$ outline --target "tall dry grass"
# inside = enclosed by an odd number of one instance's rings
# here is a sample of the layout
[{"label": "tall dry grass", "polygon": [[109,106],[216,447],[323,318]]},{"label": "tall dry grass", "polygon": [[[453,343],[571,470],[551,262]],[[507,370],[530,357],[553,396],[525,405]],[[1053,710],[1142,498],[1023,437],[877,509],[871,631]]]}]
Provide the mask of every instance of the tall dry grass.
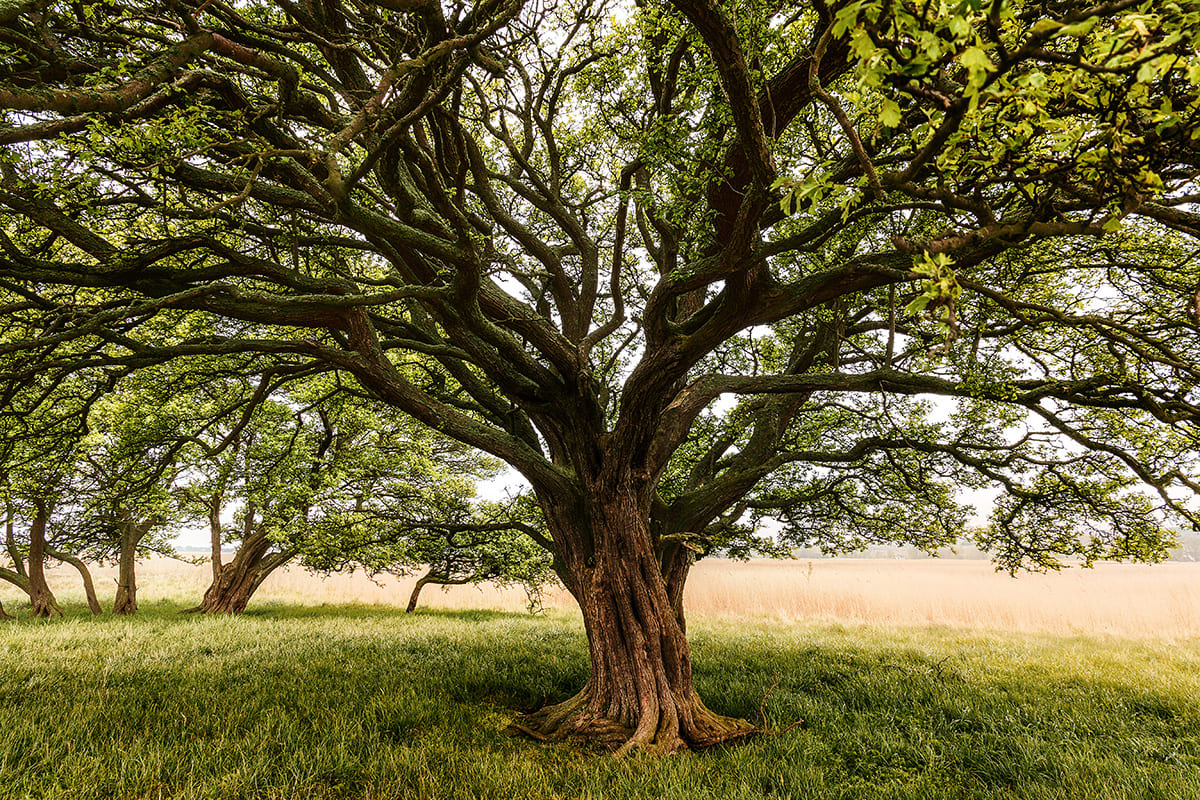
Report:
[{"label": "tall dry grass", "polygon": [[[785,561],[757,560],[746,563],[706,559],[695,566],[684,601],[689,615],[895,626],[947,626],[957,628],[1167,638],[1200,637],[1200,564],[1172,563],[1157,565],[1101,564],[1092,569],[1069,569],[1059,573],[1012,576],[996,573],[987,561],[818,559]],[[254,603],[348,604],[353,603],[404,606],[417,577],[379,576],[374,580],[361,573],[320,576],[292,567],[272,575],[255,596]],[[139,601],[144,604],[164,600],[184,604],[198,602],[211,575],[209,566],[158,558],[139,565]],[[527,607],[522,590],[485,585],[424,589],[421,606],[446,609],[486,608],[519,612]],[[51,569],[50,581],[62,600],[81,600],[78,576],[69,566]],[[98,567],[94,576],[103,601],[110,606],[116,570]],[[548,588],[543,599],[548,608],[574,609],[574,602],[561,588]],[[19,602],[21,593],[6,584],[0,591],[0,599],[9,605]]]},{"label": "tall dry grass", "polygon": [[1156,565],[1100,564],[1091,569],[1071,568],[1058,573],[1010,575],[996,572],[990,562],[969,560],[896,560],[818,559],[809,561],[700,562],[694,569],[684,601],[692,613],[722,616],[761,616],[790,621],[807,620],[909,626],[941,625],[964,628],[1034,632],[1106,634],[1125,636],[1188,637],[1200,635],[1200,563],[1168,563]]}]

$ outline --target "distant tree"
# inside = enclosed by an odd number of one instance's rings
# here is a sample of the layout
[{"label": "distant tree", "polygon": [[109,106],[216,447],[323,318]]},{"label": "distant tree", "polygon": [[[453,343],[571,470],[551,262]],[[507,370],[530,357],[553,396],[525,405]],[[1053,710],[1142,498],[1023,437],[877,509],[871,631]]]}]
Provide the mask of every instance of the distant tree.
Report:
[{"label": "distant tree", "polygon": [[213,500],[238,505],[232,524],[222,527],[222,543],[239,543],[232,560],[217,571],[196,612],[241,613],[258,587],[275,570],[295,560],[320,569],[343,569],[367,563],[382,570],[381,554],[391,547],[411,552],[409,541],[423,525],[440,525],[448,503],[467,508],[476,480],[495,471],[495,462],[434,433],[384,405],[356,396],[362,389],[333,380],[312,378],[259,401],[237,431],[223,437],[232,444],[214,458],[210,447],[194,468],[201,475],[206,464],[212,477],[191,485],[188,491],[206,499],[210,518],[221,515]]},{"label": "distant tree", "polygon": [[[214,579],[198,606],[188,610],[206,613],[242,613],[252,596],[271,573],[293,560],[310,531],[309,515],[341,450],[334,447],[337,434],[327,416],[309,407],[288,404],[286,396],[259,403],[217,465],[221,491],[211,495],[209,513],[222,532],[213,542],[213,563],[220,564],[220,545],[237,543],[232,560],[214,569]],[[220,525],[221,503],[238,505],[231,525]]]},{"label": "distant tree", "polygon": [[[13,569],[0,567],[0,578],[17,586],[29,595],[32,610],[36,616],[62,616],[62,611],[46,580],[45,569],[48,561],[55,560],[72,565],[80,574],[87,602],[92,613],[98,615],[102,613],[89,567],[85,561],[73,553],[63,550],[53,534],[51,523],[56,507],[47,497],[47,486],[43,485],[38,492],[32,495],[32,500],[22,504],[9,486],[5,493],[5,550]],[[16,529],[19,524],[26,526],[26,536],[18,537]]]},{"label": "distant tree", "polygon": [[356,508],[339,521],[340,538],[316,537],[302,555],[304,565],[324,571],[361,567],[371,574],[420,575],[410,595],[405,611],[415,611],[422,591],[429,584],[445,586],[491,582],[502,586],[515,585],[525,590],[531,609],[537,607],[543,588],[555,580],[541,515],[526,496],[504,503],[478,501],[461,481],[445,481],[424,492],[418,503],[407,501],[400,507]]},{"label": "distant tree", "polygon": [[[188,611],[240,613],[255,590],[273,571],[293,558],[297,550],[285,540],[301,525],[307,491],[311,489],[311,474],[303,471],[315,466],[311,459],[298,469],[299,462],[307,457],[319,459],[321,432],[304,430],[305,415],[259,389],[259,396],[248,401],[242,414],[211,424],[193,438],[185,452],[185,462],[192,478],[180,496],[185,508],[206,521],[209,527],[213,578],[200,604]],[[231,561],[223,563],[223,548],[235,542],[237,546]],[[237,508],[231,524],[224,523],[222,517],[230,507]]]},{"label": "distant tree", "polygon": [[[27,546],[23,552],[19,550],[14,539],[10,539],[9,556],[15,566],[13,570],[4,570],[3,577],[26,592],[29,597],[32,613],[39,617],[62,616],[63,612],[46,580],[45,571],[47,559],[47,526],[52,506],[40,495],[36,495],[30,504],[30,512],[27,518]],[[15,521],[22,518],[15,504],[9,503],[7,507],[7,527],[11,530]]]},{"label": "distant tree", "polygon": [[72,480],[76,501],[64,507],[58,521],[61,539],[72,542],[72,550],[86,553],[91,559],[116,562],[118,573],[113,613],[127,615],[137,612],[136,564],[146,553],[174,554],[170,531],[182,518],[175,485],[179,471],[179,441],[176,432],[187,409],[189,398],[175,393],[162,371],[146,371],[126,378],[94,403],[88,416],[88,436],[81,442],[79,463]]},{"label": "distant tree", "polygon": [[545,549],[536,543],[537,534],[531,533],[541,521],[520,522],[508,516],[511,508],[476,508],[474,517],[458,518],[447,513],[441,523],[411,529],[406,555],[411,565],[429,566],[415,584],[406,607],[406,613],[416,609],[422,589],[429,584],[444,586],[492,582],[502,586],[518,585],[525,591],[531,611],[540,606],[542,588],[554,581],[551,561]]},{"label": "distant tree", "polygon": [[54,517],[68,504],[73,493],[71,482],[80,463],[82,443],[87,435],[87,418],[93,405],[112,383],[108,379],[90,380],[85,375],[70,375],[57,379],[32,381],[19,392],[9,395],[0,416],[0,495],[3,499],[5,535],[4,549],[13,568],[0,568],[0,577],[17,586],[29,595],[32,611],[37,616],[62,616],[62,612],[44,574],[48,560],[55,559],[71,564],[80,572],[92,613],[101,613],[87,565],[57,542],[53,529]]},{"label": "distant tree", "polygon": [[[0,202],[15,233],[0,241],[0,277],[17,295],[6,309],[27,334],[3,345],[54,366],[69,343],[76,366],[138,367],[184,356],[244,353],[348,373],[377,398],[450,437],[503,459],[527,479],[545,518],[556,573],[581,606],[593,671],[579,695],[517,723],[542,739],[576,735],[659,752],[726,741],[753,728],[709,710],[695,693],[681,598],[697,550],[755,546],[756,522],[781,519],[792,538],[843,547],[883,538],[934,546],[963,529],[957,485],[985,484],[1005,491],[983,541],[1005,565],[1055,566],[1065,556],[1159,559],[1167,549],[1171,516],[1192,518],[1200,377],[1200,281],[1195,254],[1200,15],[1194,2],[844,1],[782,5],[704,0],[412,2],[131,0],[118,8],[16,1],[0,12],[6,63],[0,71]],[[13,367],[7,378],[20,382],[36,367]]]}]

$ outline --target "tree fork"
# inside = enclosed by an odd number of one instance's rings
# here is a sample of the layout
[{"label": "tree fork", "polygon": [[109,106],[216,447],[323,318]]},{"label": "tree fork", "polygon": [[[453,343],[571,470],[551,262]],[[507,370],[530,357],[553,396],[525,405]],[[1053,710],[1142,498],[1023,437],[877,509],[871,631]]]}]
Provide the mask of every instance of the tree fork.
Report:
[{"label": "tree fork", "polygon": [[185,611],[189,613],[221,613],[237,615],[243,613],[253,594],[265,579],[276,569],[291,560],[294,554],[291,550],[272,554],[268,552],[272,542],[263,532],[256,532],[244,542],[231,561],[220,568],[199,605]]}]

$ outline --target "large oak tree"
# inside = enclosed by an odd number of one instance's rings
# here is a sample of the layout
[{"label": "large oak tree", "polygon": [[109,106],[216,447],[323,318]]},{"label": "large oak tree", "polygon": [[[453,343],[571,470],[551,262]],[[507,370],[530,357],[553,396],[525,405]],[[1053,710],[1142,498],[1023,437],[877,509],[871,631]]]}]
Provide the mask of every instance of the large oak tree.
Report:
[{"label": "large oak tree", "polygon": [[[1,9],[0,266],[8,317],[39,336],[6,336],[0,354],[36,353],[51,368],[145,365],[188,354],[256,353],[297,371],[313,364],[350,373],[378,398],[452,437],[504,459],[529,481],[545,517],[558,576],[581,605],[593,670],[580,694],[517,723],[536,737],[583,735],[661,751],[736,738],[751,727],[708,710],[694,691],[681,603],[695,551],[745,545],[754,521],[775,518],[795,537],[845,545],[894,536],[934,546],[961,533],[964,517],[953,487],[964,482],[1006,490],[984,539],[1009,565],[1053,565],[1059,555],[1155,557],[1169,540],[1161,524],[1192,488],[1197,377],[1196,159],[1197,11],[1194,3],[945,0],[770,3],[754,0],[591,1],[316,0],[64,2],[10,0]],[[17,383],[33,374],[17,362],[4,375]]]}]

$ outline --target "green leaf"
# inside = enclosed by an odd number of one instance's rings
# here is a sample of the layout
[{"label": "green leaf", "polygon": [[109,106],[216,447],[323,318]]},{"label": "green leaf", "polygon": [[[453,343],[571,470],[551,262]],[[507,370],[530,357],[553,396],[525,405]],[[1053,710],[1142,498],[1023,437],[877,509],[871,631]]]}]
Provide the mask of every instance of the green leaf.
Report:
[{"label": "green leaf", "polygon": [[960,63],[968,70],[969,76],[968,83],[972,88],[977,88],[983,85],[987,78],[987,74],[995,71],[996,67],[986,52],[980,46],[972,46],[963,51],[959,58]]},{"label": "green leaf", "polygon": [[1040,19],[1030,29],[1031,34],[1037,35],[1052,31],[1059,31],[1064,27],[1063,23],[1050,19]]},{"label": "green leaf", "polygon": [[1078,38],[1087,35],[1095,26],[1098,20],[1098,17],[1089,17],[1083,21],[1065,26],[1060,30],[1060,34]]},{"label": "green leaf", "polygon": [[1194,86],[1200,86],[1200,58],[1194,58],[1188,63],[1187,74],[1189,82]]},{"label": "green leaf", "polygon": [[933,298],[928,294],[922,294],[905,306],[904,313],[908,315],[914,315],[924,310]]},{"label": "green leaf", "polygon": [[855,57],[861,60],[865,60],[877,50],[877,45],[866,30],[859,28],[852,34],[850,45]]},{"label": "green leaf", "polygon": [[902,117],[901,111],[897,103],[893,100],[889,98],[885,98],[880,109],[879,120],[881,125],[886,128],[894,128],[900,124]]}]

